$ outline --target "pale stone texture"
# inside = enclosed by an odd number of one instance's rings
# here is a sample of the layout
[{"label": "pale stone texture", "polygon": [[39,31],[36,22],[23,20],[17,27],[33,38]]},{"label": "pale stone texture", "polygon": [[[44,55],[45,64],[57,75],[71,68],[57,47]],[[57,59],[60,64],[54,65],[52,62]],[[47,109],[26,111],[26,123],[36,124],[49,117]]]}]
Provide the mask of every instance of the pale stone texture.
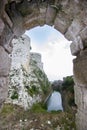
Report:
[{"label": "pale stone texture", "polygon": [[78,37],[74,39],[75,40],[71,43],[70,47],[72,55],[76,55],[75,56],[79,54],[82,49],[83,51],[84,47],[84,46],[80,36],[78,36]]},{"label": "pale stone texture", "polygon": [[[67,30],[68,28],[70,23],[69,18],[65,15],[67,14],[62,13],[58,13],[55,19],[54,26],[54,28],[58,30],[59,31],[64,34]],[[60,16],[63,15],[62,17]]]},{"label": "pale stone texture", "polygon": [[25,34],[23,35],[17,39],[13,39],[12,44],[13,42],[13,51],[11,55],[9,56],[12,57],[12,63],[11,67],[17,69],[15,68],[20,68],[21,64],[23,67],[24,68],[25,68],[27,72],[29,69],[29,64],[30,50],[30,38],[26,35]]},{"label": "pale stone texture", "polygon": [[[87,70],[87,53],[86,53],[86,55],[84,54],[84,51],[83,51],[83,54],[81,54],[81,56],[78,57],[78,58],[74,59],[74,77],[76,82],[79,84],[78,84],[83,86],[84,85],[84,86],[87,86],[87,71],[86,70]],[[87,51],[86,52],[87,52]]]},{"label": "pale stone texture", "polygon": [[80,52],[80,54],[74,61],[74,76],[75,84],[76,84],[74,88],[75,90],[75,102],[78,108],[77,111],[76,118],[77,130],[86,130],[87,128],[87,111],[86,113],[87,107],[87,70],[86,72],[87,68],[87,64],[86,66],[87,62],[86,63],[87,59],[87,50],[83,50],[85,51]]},{"label": "pale stone texture", "polygon": [[82,39],[84,48],[87,48],[87,25],[80,33],[81,39]]},{"label": "pale stone texture", "polygon": [[11,60],[7,53],[5,51],[3,47],[1,45],[0,47],[0,76],[8,76],[9,74],[11,62]]},{"label": "pale stone texture", "polygon": [[4,102],[6,100],[7,96],[8,92],[7,94],[8,88],[7,86],[8,82],[8,77],[0,77],[0,108],[1,106]]},{"label": "pale stone texture", "polygon": [[72,23],[68,29],[68,30],[65,35],[67,39],[68,38],[70,40],[74,40],[78,35],[81,30],[82,30],[82,26],[81,22],[77,19],[74,19],[72,22]]},{"label": "pale stone texture", "polygon": [[[12,57],[12,62],[10,74],[9,88],[8,93],[8,99],[7,97],[6,103],[11,103],[19,105],[23,107],[24,107],[25,110],[30,108],[34,103],[39,102],[42,100],[43,92],[42,90],[45,85],[45,79],[47,79],[44,73],[43,69],[43,65],[41,61],[41,55],[37,53],[31,53],[30,55],[30,38],[24,34],[18,39],[14,39],[13,42],[13,51],[10,57]],[[43,85],[42,83],[43,81]],[[41,86],[42,85],[44,86]]]},{"label": "pale stone texture", "polygon": [[31,60],[36,61],[37,66],[43,71],[43,64],[41,60],[41,54],[37,53],[30,53],[30,58]]},{"label": "pale stone texture", "polygon": [[[14,104],[19,104],[20,106],[24,106],[25,110],[28,106],[28,99],[29,101],[32,100],[30,96],[29,98],[28,95],[24,87],[24,83],[23,85],[24,79],[23,71],[24,69],[26,73],[27,72],[29,71],[29,65],[30,49],[30,40],[28,36],[24,35],[22,36],[18,39],[13,39],[12,44],[13,42],[13,51],[11,55],[10,56],[12,59],[11,69],[10,74],[9,89],[9,97],[6,102],[12,102]],[[18,93],[18,99],[12,100],[11,101],[11,96],[13,95],[15,96],[14,92]]]},{"label": "pale stone texture", "polygon": [[14,36],[14,35],[11,30],[7,24],[6,23],[3,29],[2,33],[0,37],[0,45],[2,45],[7,52],[7,53],[11,53],[12,49],[12,47],[11,42]]},{"label": "pale stone texture", "polygon": [[78,105],[81,110],[84,108],[83,98],[83,94],[82,89],[84,89],[80,86],[76,85],[74,86],[75,92],[75,102],[77,105],[77,107]]},{"label": "pale stone texture", "polygon": [[86,110],[78,110],[77,114],[76,115],[76,120],[77,130],[87,130],[87,119],[86,121],[87,117],[87,113]]}]

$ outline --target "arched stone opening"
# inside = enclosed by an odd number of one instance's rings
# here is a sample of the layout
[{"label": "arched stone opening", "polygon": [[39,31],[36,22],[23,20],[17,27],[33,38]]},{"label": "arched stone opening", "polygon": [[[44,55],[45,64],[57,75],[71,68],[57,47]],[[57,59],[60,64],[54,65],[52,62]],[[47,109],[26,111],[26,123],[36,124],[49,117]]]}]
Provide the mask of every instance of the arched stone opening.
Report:
[{"label": "arched stone opening", "polygon": [[71,50],[72,54],[77,56],[77,58],[73,61],[74,65],[74,69],[75,88],[75,97],[76,103],[78,107],[78,110],[76,118],[77,118],[77,129],[80,130],[86,130],[87,128],[87,113],[86,111],[87,107],[87,103],[86,99],[87,95],[87,87],[86,89],[87,83],[87,60],[86,62],[87,56],[86,57],[87,49],[87,21],[87,2],[86,0],[80,1],[82,0],[72,0],[74,1],[66,0],[47,0],[38,0],[40,1],[34,0],[9,0],[11,1],[6,0],[2,0],[0,3],[0,105],[2,105],[7,95],[7,90],[8,78],[10,66],[11,61],[8,55],[12,50],[11,40],[12,40],[14,36],[18,36],[22,35],[25,31],[27,29],[29,29],[39,25],[41,26],[45,24],[52,26],[53,24],[55,28],[65,35],[66,38],[73,41],[71,45]]}]

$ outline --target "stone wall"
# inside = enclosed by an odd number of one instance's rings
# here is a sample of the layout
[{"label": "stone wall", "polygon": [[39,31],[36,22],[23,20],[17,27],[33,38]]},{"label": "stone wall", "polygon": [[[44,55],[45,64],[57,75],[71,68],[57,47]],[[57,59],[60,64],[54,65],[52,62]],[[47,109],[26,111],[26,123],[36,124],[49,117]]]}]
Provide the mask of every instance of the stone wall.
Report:
[{"label": "stone wall", "polygon": [[12,53],[9,55],[12,60],[10,73],[9,78],[9,84],[8,93],[8,97],[6,101],[7,102],[15,104],[20,104],[18,105],[24,106],[25,110],[27,107],[27,93],[25,91],[23,84],[23,80],[24,76],[23,75],[23,70],[21,69],[25,69],[25,70],[28,74],[29,69],[29,65],[30,53],[30,39],[27,35],[23,35],[17,39],[13,39],[12,41],[13,49]]},{"label": "stone wall", "polygon": [[[86,58],[83,57],[85,56],[81,54],[86,53],[87,43],[87,0],[60,0],[52,0],[46,1],[48,0],[43,1],[41,0],[37,1],[33,0],[9,0],[11,1],[6,0],[2,0],[0,3],[0,54],[0,103],[0,108],[3,103],[7,95],[8,78],[11,61],[9,56],[8,54],[12,52],[12,47],[11,40],[12,40],[14,36],[18,36],[22,35],[25,31],[27,29],[29,29],[35,27],[39,25],[41,26],[45,24],[47,24],[51,26],[54,25],[54,29],[55,28],[64,34],[66,38],[73,41],[71,45],[71,50],[72,54],[77,56],[77,58],[74,62],[74,73],[76,86],[80,86],[79,87],[84,89],[84,83],[86,87],[86,76]],[[78,108],[79,117],[79,125],[81,120],[83,119],[85,124],[86,124],[85,128],[81,127],[80,128],[77,122],[77,124],[78,130],[86,130],[87,128],[86,117],[84,117],[85,113],[85,111],[81,111],[79,104],[77,104]],[[80,66],[79,69],[80,69],[78,73],[77,74],[78,66]],[[81,101],[85,103],[84,97]],[[79,97],[80,99],[80,94]]]},{"label": "stone wall", "polygon": [[30,47],[31,49],[30,45],[31,47],[30,42],[30,38],[26,35],[25,34],[23,35],[17,39],[13,39],[12,43],[13,45],[13,50],[11,54],[10,55],[10,56],[12,59],[11,69],[17,69],[21,67],[19,66],[23,66],[23,68],[27,71],[29,71],[29,66],[30,52]]},{"label": "stone wall", "polygon": [[80,130],[86,130],[87,128],[87,111],[86,113],[87,105],[87,55],[86,50],[87,52],[86,48],[85,50],[81,52],[79,56],[75,59],[74,59],[73,63],[74,61],[74,74],[75,88],[74,86],[75,94],[75,101],[78,107],[78,110],[76,116],[77,129]]},{"label": "stone wall", "polygon": [[11,68],[9,76],[9,84],[8,93],[8,97],[5,103],[10,103],[18,105],[24,108],[25,110],[31,108],[31,107],[34,103],[39,102],[43,100],[44,90],[47,92],[48,90],[49,84],[46,83],[50,83],[49,82],[43,70],[42,62],[41,59],[41,55],[38,53],[30,53],[31,46],[30,43],[30,38],[26,35],[25,34],[23,35],[17,39],[13,39],[12,44],[13,42],[13,50],[10,56],[12,59]]}]

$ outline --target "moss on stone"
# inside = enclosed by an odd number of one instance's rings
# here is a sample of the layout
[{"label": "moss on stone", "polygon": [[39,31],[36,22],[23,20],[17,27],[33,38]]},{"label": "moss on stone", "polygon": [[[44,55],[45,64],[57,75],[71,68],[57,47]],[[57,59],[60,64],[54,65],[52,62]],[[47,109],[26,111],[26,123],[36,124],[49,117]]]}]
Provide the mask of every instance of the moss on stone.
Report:
[{"label": "moss on stone", "polygon": [[27,90],[28,93],[32,98],[34,94],[35,95],[39,94],[39,90],[37,86],[33,85],[30,87],[32,88],[28,87]]},{"label": "moss on stone", "polygon": [[11,99],[15,100],[13,99],[18,99],[18,92],[15,90],[14,90],[11,96]]}]

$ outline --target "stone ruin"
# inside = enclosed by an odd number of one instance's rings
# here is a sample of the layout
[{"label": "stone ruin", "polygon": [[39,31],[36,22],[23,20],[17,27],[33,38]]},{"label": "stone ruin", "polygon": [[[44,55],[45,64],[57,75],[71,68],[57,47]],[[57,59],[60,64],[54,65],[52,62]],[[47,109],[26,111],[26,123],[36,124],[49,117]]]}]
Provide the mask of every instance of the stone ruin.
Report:
[{"label": "stone ruin", "polygon": [[[11,59],[12,59],[10,72],[9,75],[9,83],[8,92],[8,96],[5,102],[6,103],[16,104],[17,105],[22,107],[26,110],[31,108],[34,103],[40,102],[44,100],[43,97],[45,98],[44,93],[44,91],[42,91],[46,88],[44,87],[48,88],[50,84],[46,75],[44,72],[43,68],[43,64],[41,60],[41,54],[33,52],[30,52],[31,49],[30,38],[26,35],[25,34],[23,35],[17,39],[13,39],[12,42],[13,46],[13,50],[11,54],[10,55]],[[48,94],[48,90],[47,88],[47,92]],[[47,84],[48,82],[49,84],[49,85]],[[42,86],[43,83],[43,88]]]},{"label": "stone ruin", "polygon": [[8,84],[8,80],[9,72],[11,64],[11,60],[9,56],[12,50],[12,46],[11,42],[14,37],[18,37],[22,35],[25,31],[31,28],[38,26],[42,26],[45,24],[52,26],[59,31],[64,34],[64,35],[67,39],[72,41],[71,48],[71,53],[77,57],[73,61],[73,69],[75,85],[75,101],[77,105],[78,108],[76,116],[76,120],[77,130],[87,130],[87,79],[87,30],[87,0],[36,0],[3,0],[1,1],[0,2],[0,107],[1,107],[7,96]]}]

